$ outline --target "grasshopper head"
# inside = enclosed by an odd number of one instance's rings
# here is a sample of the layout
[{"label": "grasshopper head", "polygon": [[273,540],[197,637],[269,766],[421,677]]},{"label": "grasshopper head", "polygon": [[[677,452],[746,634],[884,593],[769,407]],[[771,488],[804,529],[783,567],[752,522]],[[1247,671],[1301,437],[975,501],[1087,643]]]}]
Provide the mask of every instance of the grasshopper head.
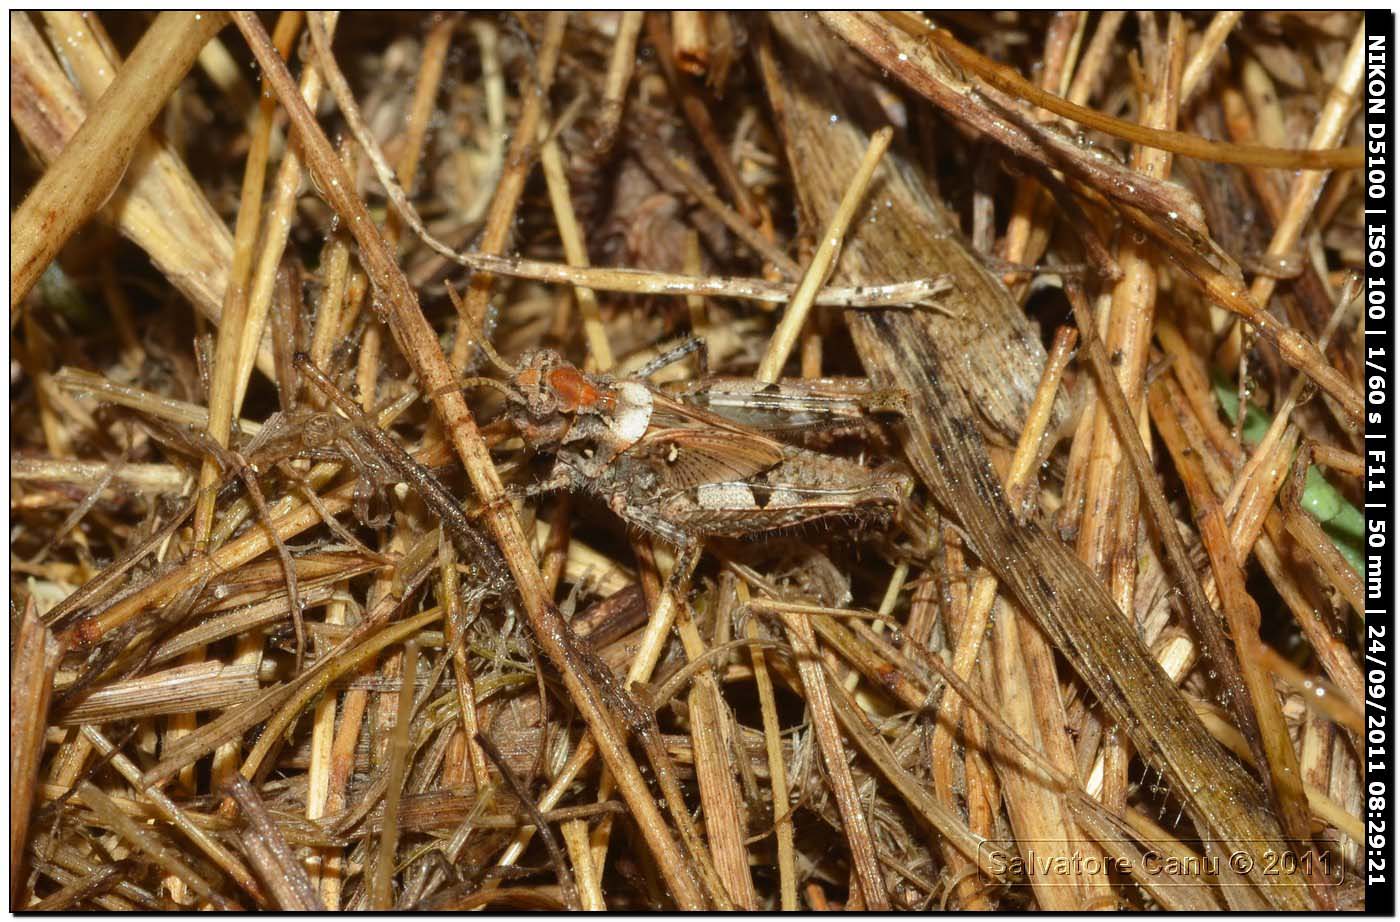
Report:
[{"label": "grasshopper head", "polygon": [[572,415],[582,412],[603,412],[610,408],[613,399],[610,391],[599,387],[585,374],[551,350],[535,350],[523,356],[518,370],[513,377],[512,383],[521,396],[529,416],[541,419],[558,414]]},{"label": "grasshopper head", "polygon": [[535,450],[549,450],[556,447],[564,440],[579,413],[599,409],[605,395],[582,372],[551,350],[535,350],[522,355],[518,369],[511,375],[510,388],[514,393],[508,415],[519,433]]}]

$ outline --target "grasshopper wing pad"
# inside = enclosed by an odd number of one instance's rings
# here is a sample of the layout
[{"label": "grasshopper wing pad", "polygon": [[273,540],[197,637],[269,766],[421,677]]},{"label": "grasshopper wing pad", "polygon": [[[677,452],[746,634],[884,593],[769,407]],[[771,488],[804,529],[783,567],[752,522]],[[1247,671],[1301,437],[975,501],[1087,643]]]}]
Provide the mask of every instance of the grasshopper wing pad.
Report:
[{"label": "grasshopper wing pad", "polygon": [[694,428],[654,429],[628,451],[629,455],[649,461],[660,474],[664,487],[671,491],[724,482],[745,481],[773,468],[784,460],[786,452],[781,444],[756,434],[726,430],[705,430]]}]

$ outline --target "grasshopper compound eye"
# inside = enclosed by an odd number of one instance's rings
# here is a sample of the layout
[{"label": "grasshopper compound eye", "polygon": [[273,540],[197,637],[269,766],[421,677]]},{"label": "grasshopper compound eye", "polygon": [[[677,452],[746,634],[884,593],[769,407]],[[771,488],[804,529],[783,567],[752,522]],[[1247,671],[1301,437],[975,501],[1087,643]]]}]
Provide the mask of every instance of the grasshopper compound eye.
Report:
[{"label": "grasshopper compound eye", "polygon": [[542,382],[536,381],[533,385],[523,384],[520,389],[528,414],[535,418],[544,418],[557,414],[561,409],[559,400],[554,391]]}]

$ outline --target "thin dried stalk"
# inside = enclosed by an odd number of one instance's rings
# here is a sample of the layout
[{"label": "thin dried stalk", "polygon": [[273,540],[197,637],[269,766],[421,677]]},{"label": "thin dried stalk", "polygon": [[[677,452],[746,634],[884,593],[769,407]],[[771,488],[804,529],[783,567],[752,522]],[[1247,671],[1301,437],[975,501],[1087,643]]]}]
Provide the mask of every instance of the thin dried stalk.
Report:
[{"label": "thin dried stalk", "polygon": [[198,64],[206,76],[228,97],[235,111],[249,113],[255,110],[256,104],[254,92],[245,79],[242,68],[222,42],[215,36],[202,50],[198,59]]},{"label": "thin dried stalk", "polygon": [[[325,809],[326,814],[336,813],[345,808],[348,785],[354,763],[354,753],[363,722],[368,701],[368,692],[361,689],[351,689],[344,698],[340,724],[332,741],[326,783],[327,791]],[[340,850],[335,850],[326,856],[322,866],[321,885],[322,899],[328,908],[339,909],[346,870],[345,859]],[[361,674],[368,675],[373,671],[373,660],[369,659],[361,669]]]},{"label": "thin dried stalk", "polygon": [[105,895],[123,882],[123,878],[132,872],[135,863],[126,860],[100,866],[87,876],[75,877],[55,868],[49,868],[47,875],[63,883],[61,889],[46,897],[23,907],[29,911],[40,912],[62,910],[84,902],[92,902],[109,911],[132,911],[135,907],[126,901]]},{"label": "thin dried stalk", "polygon": [[455,561],[455,550],[443,532],[439,540],[439,558],[441,562],[442,595],[447,611],[445,626],[447,639],[452,655],[454,674],[457,680],[457,695],[461,721],[461,731],[464,737],[472,777],[478,791],[485,790],[489,782],[484,754],[475,738],[480,728],[477,714],[475,684],[465,649],[464,622]]},{"label": "thin dried stalk", "polygon": [[263,892],[252,876],[248,868],[211,835],[183,809],[156,787],[142,783],[139,768],[121,752],[95,726],[85,725],[81,732],[102,757],[110,757],[112,766],[149,801],[159,815],[177,828],[256,901],[263,901]]},{"label": "thin dried stalk", "polygon": [[[1018,178],[1012,213],[1009,219],[1002,252],[1007,261],[1013,263],[1033,263],[1040,258],[1048,241],[1052,199],[1031,176]],[[1045,39],[1039,82],[1043,89],[1062,95],[1066,95],[1088,16],[1087,11],[1059,13]],[[1106,46],[1117,26],[1113,17],[1121,18],[1121,14],[1106,11],[1101,17],[1087,56],[1088,61],[1098,64],[1105,60],[1100,46]],[[1002,279],[1021,298],[1029,288],[1030,279],[1013,272]],[[1081,68],[1075,79],[1088,76],[1088,68]],[[1037,113],[1043,121],[1053,117],[1048,113]],[[1087,79],[1081,82],[1087,87]]]},{"label": "thin dried stalk", "polygon": [[[108,466],[108,470],[91,490],[65,518],[44,543],[38,552],[33,555],[32,560],[37,561],[47,557],[50,551],[92,511],[114,480],[123,463],[119,462]],[[75,543],[86,547],[86,538],[81,533],[74,535]]]},{"label": "thin dried stalk", "polygon": [[[150,665],[160,665],[206,645],[228,637],[234,637],[245,631],[260,628],[286,619],[287,601],[285,595],[275,595],[264,601],[240,608],[225,615],[208,618],[156,646],[151,655]],[[332,587],[311,588],[302,594],[302,600],[308,609],[316,608],[331,600],[335,593]],[[366,572],[367,567],[353,567],[351,571]]]},{"label": "thin dried stalk", "polygon": [[[746,848],[742,799],[722,733],[726,707],[718,684],[710,670],[700,670],[688,697],[692,745],[707,838],[719,876],[736,908],[746,910],[757,909],[757,898],[749,868],[749,856]],[[687,657],[692,663],[704,657],[706,648],[687,609],[678,626]]]},{"label": "thin dried stalk", "polygon": [[[1139,539],[1138,495],[1124,469],[1124,455],[1110,415],[1102,400],[1094,401],[1075,438],[1090,440],[1081,483],[1084,510],[1075,547],[1080,557],[1107,580],[1119,609],[1127,614],[1136,610]],[[1156,250],[1144,241],[1129,239],[1119,244],[1118,259],[1121,274],[1109,301],[1105,347],[1121,358],[1116,369],[1120,388],[1128,395],[1134,420],[1141,426],[1143,383],[1157,302],[1158,271]],[[1154,85],[1142,101],[1141,123],[1148,129],[1171,130],[1177,122],[1185,49],[1185,28],[1180,15],[1171,15],[1165,41],[1145,42],[1144,55],[1155,63]],[[1104,798],[1109,805],[1119,806],[1126,802],[1129,753],[1126,740],[1114,733],[1105,744]],[[1159,180],[1169,177],[1173,160],[1167,151],[1139,145],[1133,148],[1132,167],[1148,179]],[[1207,645],[1213,657],[1220,655],[1219,645]],[[1233,679],[1228,669],[1223,671],[1227,686]]]},{"label": "thin dried stalk", "polygon": [[[117,229],[147,252],[176,289],[192,302],[204,317],[217,322],[225,287],[233,239],[183,162],[162,145],[139,151],[104,213]],[[26,15],[16,13],[11,16],[12,85],[11,110],[17,129],[44,162],[52,162],[85,120],[86,107]],[[259,369],[272,376],[271,351],[265,347],[259,353]],[[116,62],[108,62],[112,72]]]},{"label": "thin dried stalk", "polygon": [[[290,234],[293,214],[303,181],[302,156],[295,145],[288,145],[274,181],[262,229],[261,241],[245,306],[246,314],[239,330],[233,386],[232,403],[235,414],[242,405],[255,356],[256,346],[262,336],[275,292],[277,279]],[[314,62],[308,61],[302,72],[299,86],[302,97],[308,106],[317,106],[321,94],[322,74]],[[307,22],[313,31],[318,20],[313,16]],[[334,28],[334,14],[330,14],[329,30]]]},{"label": "thin dried stalk", "polygon": [[648,39],[654,48],[660,65],[685,117],[718,174],[722,183],[741,214],[752,223],[759,224],[759,210],[752,196],[723,145],[707,105],[698,90],[695,82],[689,75],[677,72],[675,65],[676,60],[672,38],[662,14],[653,11],[647,18],[646,26]]},{"label": "thin dried stalk", "polygon": [[867,907],[873,911],[888,910],[890,906],[884,880],[878,865],[866,815],[853,781],[822,665],[811,625],[805,618],[785,613],[779,613],[797,658],[797,669],[801,679],[813,725],[836,803],[843,819],[844,833],[851,850],[853,872]]},{"label": "thin dried stalk", "polygon": [[[331,758],[333,749],[337,701],[334,695],[325,695],[315,706],[311,736],[311,749],[307,774],[306,817],[310,820],[320,819],[326,814],[331,791]],[[314,851],[306,862],[306,869],[313,885],[319,887],[322,876],[336,856],[332,849]],[[328,626],[343,626],[347,619],[347,603],[343,600],[337,600],[329,604],[324,623]]]},{"label": "thin dried stalk", "polygon": [[822,237],[772,337],[755,374],[757,380],[769,383],[777,381],[801,331],[818,290],[832,273],[842,242],[874,176],[876,170],[893,137],[893,128],[886,127],[872,135],[868,147],[839,204],[833,213]]},{"label": "thin dried stalk", "polygon": [[88,117],[16,211],[11,223],[11,304],[19,304],[73,233],[106,202],[120,181],[139,142],[171,92],[192,65],[204,43],[228,22],[222,13],[167,13],[158,16],[98,103],[96,112]]},{"label": "thin dried stalk", "polygon": [[[1038,905],[1047,910],[1069,910],[1091,905],[1091,898],[1108,893],[1103,874],[1065,873],[1058,868],[1075,866],[1063,863],[1069,857],[1092,849],[1075,830],[1071,812],[1058,792],[1024,773],[1019,766],[998,764],[1009,816],[1017,841],[1042,843],[1046,856],[1058,858],[1061,864],[1049,863],[1027,869]],[[1067,739],[1057,745],[1048,737],[1042,740],[1042,724],[1050,726],[1049,715],[1059,710],[1058,728],[1064,728],[1063,707],[1044,698],[1048,694],[1059,698],[1051,664],[1048,683],[1042,673],[1037,683],[1022,649],[1053,662],[1052,655],[1044,641],[1034,647],[1026,643],[1031,628],[1016,618],[1000,617],[994,623],[992,653],[1003,718],[1012,729],[1034,744],[1052,752],[1063,770],[1065,749],[1070,748]],[[1067,766],[1073,769],[1072,755]]]},{"label": "thin dried stalk", "polygon": [[1202,34],[1199,45],[1185,65],[1181,82],[1181,99],[1186,102],[1192,98],[1196,90],[1202,86],[1206,75],[1214,63],[1227,38],[1243,16],[1243,11],[1227,11],[1217,12]]},{"label": "thin dried stalk", "polygon": [[211,710],[222,710],[240,705],[259,694],[259,684],[255,669],[242,664],[230,665],[215,661],[186,664],[164,671],[106,685],[85,696],[80,702],[60,714],[57,721],[60,726],[74,726],[90,723],[100,724],[122,719]]},{"label": "thin dried stalk", "polygon": [[[405,189],[413,190],[433,112],[434,104],[443,76],[452,37],[459,20],[457,15],[449,14],[443,16],[436,22],[424,41],[422,63],[418,72],[404,136],[406,144],[400,156],[396,172],[398,180]],[[329,14],[324,19],[327,25],[326,32],[333,31]]]},{"label": "thin dried stalk", "polygon": [[106,794],[89,781],[83,781],[77,790],[83,802],[96,813],[103,823],[133,847],[147,855],[161,867],[176,877],[204,900],[222,910],[234,910],[239,908],[237,904],[217,893],[205,878],[178,857],[175,851],[133,820]]},{"label": "thin dried stalk", "polygon": [[[216,343],[215,364],[208,395],[208,433],[221,446],[228,447],[232,420],[237,414],[239,350],[243,341],[250,338],[255,345],[261,333],[261,325],[249,323],[247,285],[252,271],[275,104],[271,98],[264,96],[260,98],[245,165],[234,237],[233,255],[221,312],[222,323]],[[195,519],[195,542],[197,547],[205,547],[213,523],[215,494],[210,489],[221,471],[214,458],[208,457],[201,468]],[[299,25],[297,16],[283,15],[276,29],[279,49],[288,49]]]},{"label": "thin dried stalk", "polygon": [[703,77],[708,68],[710,51],[705,12],[696,10],[678,11],[671,12],[671,31],[673,64],[692,76]]},{"label": "thin dried stalk", "polygon": [[[1303,784],[1302,788],[1307,798],[1307,805],[1314,817],[1326,824],[1334,826],[1354,841],[1361,842],[1364,835],[1364,826],[1356,816],[1348,811],[1322,791],[1311,785]],[[1218,710],[1207,702],[1192,698],[1192,704],[1214,736],[1239,755],[1248,752],[1247,744],[1237,730],[1221,717]]]},{"label": "thin dried stalk", "polygon": [[598,134],[593,146],[596,153],[605,154],[612,149],[622,118],[629,85],[635,65],[637,41],[644,21],[644,13],[640,11],[625,11],[620,16],[605,78],[602,98],[599,107]]},{"label": "thin dried stalk", "polygon": [[[717,276],[694,276],[628,268],[576,267],[514,257],[495,257],[477,253],[454,253],[452,259],[476,271],[564,285],[583,286],[597,290],[628,294],[676,297],[723,297],[753,301],[761,307],[788,303],[796,295],[794,286],[760,279]],[[813,298],[813,304],[826,307],[897,307],[909,305],[943,304],[939,296],[951,290],[947,278],[923,276],[901,281],[845,287],[829,286],[820,288]]]},{"label": "thin dried stalk", "polygon": [[564,893],[566,905],[575,912],[581,908],[578,892],[557,841],[548,823],[533,802],[528,791],[511,769],[495,745],[485,735],[479,735],[477,741],[501,772],[508,785],[526,810],[545,843],[557,873],[560,886]]},{"label": "thin dried stalk", "polygon": [[1122,10],[1105,10],[1100,17],[1093,36],[1069,87],[1065,98],[1081,106],[1086,104],[1103,79],[1105,67],[1112,49],[1112,43],[1126,15]]},{"label": "thin dried stalk", "polygon": [[394,905],[392,889],[399,833],[398,810],[402,795],[405,766],[410,744],[411,722],[413,714],[414,684],[418,661],[418,641],[410,639],[404,646],[401,671],[402,684],[398,697],[397,714],[390,739],[388,786],[384,804],[382,832],[370,887],[369,901],[372,908],[380,911],[393,909]]},{"label": "thin dried stalk", "polygon": [[242,775],[233,773],[225,787],[248,821],[249,828],[240,832],[239,838],[245,853],[264,881],[277,907],[284,911],[320,911],[324,909],[298,861],[270,815],[262,799]]},{"label": "thin dried stalk", "polygon": [[[154,393],[82,369],[63,367],[53,377],[54,383],[76,396],[87,396],[120,406],[128,407],[150,416],[193,428],[206,428],[209,423],[208,408]],[[238,419],[239,430],[249,436],[256,436],[262,429],[262,424],[252,420]]]},{"label": "thin dried stalk", "polygon": [[[794,850],[794,834],[785,765],[782,753],[778,718],[772,682],[762,649],[755,645],[750,647],[756,687],[759,695],[771,789],[780,881],[779,906],[784,912],[797,910],[796,873]],[[756,623],[751,621],[746,625],[747,637],[755,640],[759,637]],[[739,586],[741,602],[747,593],[746,588]]]},{"label": "thin dried stalk", "polygon": [[[478,249],[482,254],[499,255],[507,249],[515,221],[517,208],[536,155],[539,129],[554,77],[566,24],[566,13],[554,12],[547,16],[543,40],[536,56],[534,70],[522,88],[523,102],[515,130],[505,156],[505,164],[491,199]],[[481,274],[474,277],[464,301],[465,307],[451,353],[452,368],[464,368],[471,355],[469,351],[485,317],[494,279],[490,274]]]},{"label": "thin dried stalk", "polygon": [[12,481],[68,484],[93,491],[99,501],[108,501],[132,493],[158,495],[178,494],[185,490],[188,476],[176,466],[160,463],[126,463],[115,465],[105,462],[12,456],[10,460],[10,476]]},{"label": "thin dried stalk", "polygon": [[[319,367],[328,367],[331,354],[341,335],[342,316],[350,283],[350,253],[346,236],[343,232],[332,235],[325,247],[322,258],[324,289],[322,299],[316,310],[316,322],[309,351],[312,362]],[[313,406],[324,406],[325,396],[319,395],[313,397]],[[348,143],[342,147],[343,159],[350,157],[350,149]],[[347,163],[347,170],[354,173],[353,165]]]},{"label": "thin dried stalk", "polygon": [[[72,882],[74,875],[93,875],[103,867],[71,845],[56,842],[48,834],[36,836],[35,848],[52,859],[45,869],[45,873],[62,883]],[[157,899],[150,891],[123,879],[114,888],[119,897],[101,898],[96,902],[106,908],[130,910],[137,907],[148,910],[168,910],[172,905],[169,900]]]},{"label": "thin dried stalk", "polygon": [[74,11],[44,11],[42,15],[54,49],[71,67],[88,105],[96,102],[111,83],[120,64],[120,57],[97,17],[85,15]]},{"label": "thin dried stalk", "polygon": [[[573,207],[560,144],[542,127],[541,131],[540,162],[546,181],[550,200],[569,266],[575,268],[585,268],[589,266],[588,250]],[[577,285],[574,290],[590,355],[597,369],[608,372],[614,364],[612,352],[601,318],[596,295],[592,289]]]},{"label": "thin dried stalk", "polygon": [[64,650],[38,616],[35,601],[32,594],[26,603],[15,634],[12,657],[10,688],[10,901],[14,907],[24,879],[24,863],[27,850],[29,824],[34,805],[34,795],[45,745],[45,736],[54,675]]},{"label": "thin dried stalk", "polygon": [[561,825],[561,832],[565,840],[579,893],[579,908],[585,911],[606,911],[606,903],[592,858],[592,850],[589,842],[587,821],[580,819],[564,821]]},{"label": "thin dried stalk", "polygon": [[1320,170],[1341,168],[1354,169],[1362,165],[1365,156],[1359,148],[1323,152],[1315,149],[1288,151],[1253,145],[1237,145],[1208,139],[1195,135],[1135,125],[1074,104],[1046,92],[1026,81],[1013,71],[986,58],[959,42],[945,30],[928,28],[911,15],[894,13],[889,16],[902,27],[935,45],[952,59],[990,84],[1083,125],[1156,149],[1216,162],[1254,165],[1280,169]]}]

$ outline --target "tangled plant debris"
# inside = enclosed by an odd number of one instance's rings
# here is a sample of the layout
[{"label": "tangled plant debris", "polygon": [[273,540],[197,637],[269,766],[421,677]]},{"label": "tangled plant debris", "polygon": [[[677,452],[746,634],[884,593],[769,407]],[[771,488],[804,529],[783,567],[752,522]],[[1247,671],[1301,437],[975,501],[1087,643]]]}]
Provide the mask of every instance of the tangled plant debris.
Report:
[{"label": "tangled plant debris", "polygon": [[1360,326],[1362,14],[1351,12],[576,13],[11,13],[11,907],[17,909],[1349,909],[1361,906]]}]

